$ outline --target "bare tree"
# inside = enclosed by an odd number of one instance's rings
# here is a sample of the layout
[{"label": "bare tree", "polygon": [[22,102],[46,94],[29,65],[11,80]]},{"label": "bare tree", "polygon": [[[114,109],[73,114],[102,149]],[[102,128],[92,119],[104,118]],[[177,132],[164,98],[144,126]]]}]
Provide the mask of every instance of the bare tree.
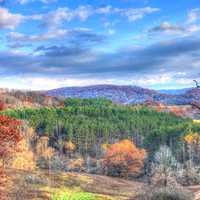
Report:
[{"label": "bare tree", "polygon": [[197,80],[193,80],[195,83],[197,88],[200,88],[200,86]]}]

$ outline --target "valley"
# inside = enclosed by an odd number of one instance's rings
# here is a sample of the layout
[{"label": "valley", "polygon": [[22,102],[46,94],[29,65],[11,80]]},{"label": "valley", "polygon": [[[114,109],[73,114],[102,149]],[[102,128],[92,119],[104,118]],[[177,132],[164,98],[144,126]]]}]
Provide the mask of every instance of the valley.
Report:
[{"label": "valley", "polygon": [[[47,96],[44,92],[6,91],[1,92],[1,103],[0,120],[1,130],[2,138],[8,136],[4,130],[10,129],[9,134],[15,134],[16,141],[12,144],[6,142],[15,138],[11,137],[2,140],[1,169],[6,181],[1,183],[0,191],[6,199],[27,200],[66,200],[138,200],[146,198],[150,198],[158,192],[168,195],[173,194],[179,196],[181,200],[198,199],[200,180],[199,167],[200,160],[199,153],[200,129],[198,104],[192,99],[191,103],[182,105],[176,104],[166,104],[156,101],[147,100],[145,88],[145,94],[140,91],[136,92],[134,87],[134,95],[129,99],[133,99],[140,94],[143,99],[140,103],[129,104],[121,102],[112,101],[100,92],[98,98],[84,98],[80,96],[76,97]],[[195,94],[200,94],[195,90]],[[197,99],[198,95],[193,97]]]}]

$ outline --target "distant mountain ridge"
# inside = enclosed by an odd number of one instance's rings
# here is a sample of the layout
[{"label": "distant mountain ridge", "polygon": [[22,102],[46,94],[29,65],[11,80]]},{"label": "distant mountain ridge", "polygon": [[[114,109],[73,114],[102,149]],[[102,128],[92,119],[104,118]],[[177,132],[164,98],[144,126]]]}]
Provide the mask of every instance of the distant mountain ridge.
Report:
[{"label": "distant mountain ridge", "polygon": [[157,90],[161,93],[164,94],[179,95],[183,94],[192,89],[193,88],[184,88],[182,89],[165,89]]},{"label": "distant mountain ridge", "polygon": [[185,105],[189,104],[193,102],[200,102],[200,89],[194,88],[188,89],[184,89],[180,92],[181,91],[173,92],[169,93],[169,91],[165,93],[162,91],[158,91],[139,87],[135,86],[129,86],[107,85],[91,85],[93,86],[77,87],[67,87],[50,90],[45,92],[47,95],[52,96],[70,98],[106,98],[111,100],[116,103],[129,104],[142,104],[146,102],[156,102],[165,104],[170,105]]}]

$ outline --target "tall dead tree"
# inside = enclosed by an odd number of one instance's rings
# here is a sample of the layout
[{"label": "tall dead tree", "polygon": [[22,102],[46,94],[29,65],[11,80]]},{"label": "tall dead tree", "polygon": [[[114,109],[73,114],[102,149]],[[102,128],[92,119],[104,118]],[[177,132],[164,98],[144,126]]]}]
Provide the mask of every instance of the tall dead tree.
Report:
[{"label": "tall dead tree", "polygon": [[193,80],[195,83],[196,84],[196,88],[200,88],[200,86],[197,80]]}]

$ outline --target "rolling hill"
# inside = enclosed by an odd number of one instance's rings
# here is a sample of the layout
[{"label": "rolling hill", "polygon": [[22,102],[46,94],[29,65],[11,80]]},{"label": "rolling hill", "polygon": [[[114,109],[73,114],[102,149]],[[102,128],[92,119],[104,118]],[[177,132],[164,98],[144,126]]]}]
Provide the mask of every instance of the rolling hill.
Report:
[{"label": "rolling hill", "polygon": [[142,104],[148,102],[156,102],[168,105],[187,105],[192,103],[193,102],[200,102],[200,89],[194,88],[188,89],[183,92],[179,92],[176,94],[169,94],[167,91],[166,93],[154,90],[152,90],[135,86],[127,86],[107,85],[93,85],[95,86],[77,87],[68,87],[55,89],[47,91],[45,92],[50,96],[62,97],[71,98],[98,98],[100,97],[109,99],[116,103],[129,104]]}]

